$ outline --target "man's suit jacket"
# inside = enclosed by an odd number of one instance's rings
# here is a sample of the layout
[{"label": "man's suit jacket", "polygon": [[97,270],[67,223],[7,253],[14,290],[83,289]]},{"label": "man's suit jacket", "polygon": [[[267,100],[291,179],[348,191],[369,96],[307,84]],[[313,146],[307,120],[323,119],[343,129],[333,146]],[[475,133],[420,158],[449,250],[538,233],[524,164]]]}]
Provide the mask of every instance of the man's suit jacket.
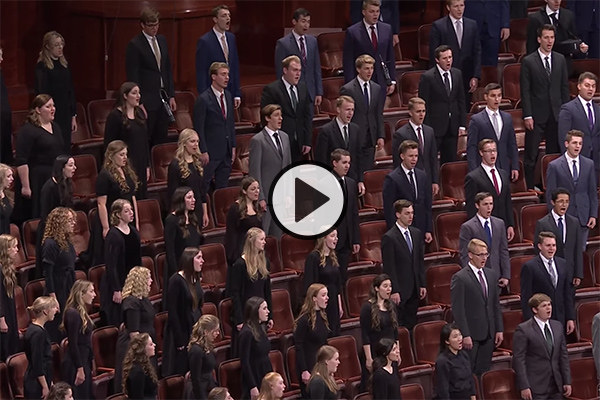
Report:
[{"label": "man's suit jacket", "polygon": [[501,219],[494,217],[490,217],[491,223],[492,239],[492,243],[489,243],[487,234],[478,217],[476,215],[461,225],[459,238],[460,240],[460,256],[462,265],[467,265],[469,261],[468,254],[468,245],[471,239],[479,239],[487,243],[489,255],[485,266],[494,270],[502,278],[511,279],[511,270],[505,224]]},{"label": "man's suit jacket", "polygon": [[312,146],[312,139],[311,118],[313,106],[309,96],[306,84],[300,81],[296,87],[298,99],[297,106],[295,110],[292,106],[291,100],[285,85],[280,78],[264,87],[261,98],[261,109],[267,105],[272,104],[280,104],[283,118],[282,130],[289,135],[292,150],[292,154],[300,152],[302,146]]},{"label": "man's suit jacket", "polygon": [[435,49],[441,45],[447,45],[451,47],[453,58],[453,66],[461,71],[465,87],[469,87],[469,82],[471,78],[481,78],[481,45],[478,31],[477,22],[469,18],[462,18],[463,32],[461,47],[459,45],[455,29],[449,16],[447,16],[433,22],[429,38],[429,67],[435,67]]},{"label": "man's suit jacket", "polygon": [[477,210],[475,206],[475,198],[477,193],[482,192],[488,192],[492,194],[494,201],[494,205],[492,215],[504,221],[507,227],[515,227],[510,188],[510,182],[508,174],[504,171],[496,168],[497,178],[501,179],[502,185],[500,194],[498,196],[492,181],[488,176],[483,167],[480,166],[467,174],[465,178],[465,189],[466,209],[468,217],[471,218],[476,214]]},{"label": "man's suit jacket", "polygon": [[161,67],[159,70],[152,48],[142,32],[131,40],[128,45],[126,51],[126,69],[127,81],[134,82],[139,86],[141,94],[141,101],[147,110],[156,110],[162,107],[161,92],[161,77],[165,92],[171,98],[175,97],[175,93],[171,63],[168,51],[167,42],[163,35],[156,35],[156,37],[161,55]]},{"label": "man's suit jacket", "polygon": [[574,291],[571,290],[568,280],[565,260],[558,257],[553,257],[553,263],[558,275],[558,279],[556,288],[554,288],[550,275],[539,255],[524,264],[521,268],[520,278],[521,292],[521,305],[524,319],[530,318],[534,315],[528,305],[529,298],[537,293],[543,293],[547,295],[551,298],[552,306],[552,318],[560,322],[564,327],[566,320],[575,320],[574,301]]},{"label": "man's suit jacket", "polygon": [[363,182],[363,170],[361,166],[361,148],[359,140],[360,134],[360,129],[357,124],[350,122],[348,125],[348,132],[349,142],[347,146],[344,140],[342,133],[339,128],[336,118],[321,127],[318,135],[314,153],[315,160],[326,165],[331,165],[331,153],[338,148],[344,149],[350,152],[351,156],[351,165],[347,175],[354,180],[359,182]]},{"label": "man's suit jacket", "polygon": [[[419,156],[416,168],[424,170],[432,183],[439,183],[439,168],[437,146],[433,129],[429,126],[422,124],[422,129],[421,133],[423,137],[424,145],[423,151],[419,150]],[[412,140],[419,143],[416,133],[410,123],[407,123],[395,132],[392,139],[392,146],[393,164],[394,168],[400,167],[401,161],[399,154],[399,147],[404,140]]]},{"label": "man's suit jacket", "polygon": [[551,115],[558,122],[560,107],[569,100],[570,96],[568,80],[568,73],[566,63],[564,56],[559,53],[553,51],[551,54],[551,74],[549,80],[543,62],[537,51],[524,57],[521,62],[520,84],[522,113],[523,117],[533,117],[534,123],[545,123]]},{"label": "man's suit jacket", "polygon": [[426,101],[426,105],[427,111],[424,123],[432,127],[436,137],[441,137],[445,135],[449,127],[452,134],[458,136],[458,127],[466,127],[466,113],[465,94],[461,72],[456,68],[450,68],[450,73],[452,81],[450,95],[447,94],[443,79],[437,67],[433,67],[421,75],[418,92],[419,97]]},{"label": "man's suit jacket", "polygon": [[347,207],[346,212],[341,221],[337,224],[338,242],[336,249],[340,249],[344,247],[348,247],[351,249],[353,244],[360,244],[360,234],[358,212],[358,195],[357,182],[347,176],[344,179],[347,198]]},{"label": "man's suit jacket", "polygon": [[566,243],[560,243],[558,227],[551,213],[549,213],[537,221],[536,226],[534,240],[534,249],[539,254],[538,243],[538,237],[540,232],[546,231],[553,232],[557,238],[557,245],[556,256],[566,260],[568,282],[572,282],[573,277],[583,278],[583,260],[580,225],[578,219],[570,215],[564,214],[563,223],[566,227]]},{"label": "man's suit jacket", "polygon": [[[378,138],[385,138],[383,115],[384,102],[381,95],[382,87],[371,80],[369,84],[371,95],[368,108],[364,97],[363,90],[356,78],[340,87],[340,95],[346,95],[352,97],[355,102],[355,110],[352,121],[358,125],[361,133],[359,142],[360,146],[364,146],[367,141],[367,134],[370,135],[371,144],[374,148]],[[369,163],[363,164],[366,170],[372,165],[373,160]]]},{"label": "man's suit jacket", "polygon": [[[577,218],[582,226],[587,225],[590,217],[598,218],[598,198],[596,192],[597,185],[593,162],[582,156],[579,157],[579,178],[577,184],[573,181],[572,175],[564,155],[560,156],[549,164],[546,176],[546,192],[551,193],[558,187],[562,187],[568,190],[571,194],[569,207],[567,213]],[[549,210],[552,209],[551,197],[547,196],[547,202]]]},{"label": "man's suit jacket", "polygon": [[222,110],[220,104],[211,87],[200,94],[195,101],[193,117],[194,119],[194,128],[199,136],[200,142],[199,144],[201,152],[208,152],[211,160],[223,160],[232,155],[232,148],[236,147],[235,133],[234,109],[232,95],[225,89],[225,97],[227,117],[223,118]]},{"label": "man's suit jacket", "polygon": [[464,337],[470,337],[475,341],[482,341],[488,338],[494,339],[495,333],[503,332],[503,321],[499,301],[499,288],[497,284],[499,277],[496,272],[488,268],[483,268],[483,273],[488,284],[488,298],[485,297],[478,279],[469,266],[467,265],[451,277],[451,293],[452,309],[455,321]]},{"label": "man's suit jacket", "polygon": [[[399,1],[395,0],[381,0],[380,13],[380,21],[384,22],[391,25],[392,34],[399,34],[399,28],[400,24],[399,17]],[[362,21],[363,17],[362,12],[363,0],[350,0],[350,9],[351,23],[353,24]]]},{"label": "man's suit jacket", "polygon": [[278,131],[282,147],[283,158],[279,153],[275,144],[265,129],[251,137],[249,148],[249,175],[257,179],[260,185],[260,189],[259,200],[263,200],[267,201],[271,186],[276,176],[282,169],[291,164],[290,140],[287,133],[281,130]]},{"label": "man's suit jacket", "polygon": [[382,92],[380,95],[382,102],[385,98],[387,84],[381,64],[382,59],[387,66],[392,81],[396,81],[395,60],[395,55],[393,47],[393,41],[391,28],[389,24],[382,22],[377,22],[378,38],[377,52],[374,49],[369,35],[362,20],[347,28],[345,35],[345,39],[343,49],[343,67],[345,80],[346,84],[356,77],[357,73],[355,65],[355,59],[364,54],[368,54],[375,59],[374,73],[372,79],[381,86]]},{"label": "man's suit jacket", "polygon": [[497,153],[496,166],[510,175],[512,170],[519,171],[519,164],[518,151],[512,117],[506,112],[499,110],[499,115],[502,120],[503,125],[500,138],[498,139],[486,110],[485,109],[480,112],[473,115],[468,126],[467,137],[467,159],[469,166],[469,171],[476,169],[481,163],[481,157],[479,153],[478,146],[479,142],[484,139],[493,139],[496,143]]},{"label": "man's suit jacket", "polygon": [[[209,73],[210,65],[214,62],[226,62],[225,55],[217,37],[212,28],[208,32],[198,39],[196,49],[196,77],[198,94],[209,88],[212,83]],[[230,69],[229,71],[230,77],[227,89],[233,96],[237,98],[241,97],[240,86],[240,73],[239,58],[235,36],[229,32],[225,32],[229,53],[229,60],[227,63]]]},{"label": "man's suit jacket", "polygon": [[404,171],[400,165],[385,176],[383,186],[383,194],[384,212],[387,228],[391,229],[396,221],[395,210],[393,205],[396,200],[403,199],[409,200],[413,203],[414,217],[412,225],[423,233],[432,232],[432,197],[431,184],[425,172],[417,168],[413,169],[417,188],[417,198],[415,199],[412,192],[412,188]]},{"label": "man's suit jacket", "polygon": [[502,28],[510,28],[510,9],[508,0],[465,0],[465,6],[464,17],[472,19],[476,21],[478,26],[478,31],[482,34],[484,23],[487,25],[488,35],[493,38],[500,37],[500,32]]},{"label": "man's suit jacket", "polygon": [[548,320],[552,334],[553,342],[553,353],[548,352],[545,336],[534,318],[530,318],[516,327],[513,339],[513,367],[515,371],[518,391],[530,388],[534,398],[545,398],[553,380],[560,394],[563,390],[563,385],[571,385],[571,375],[565,338],[561,324],[553,320]]},{"label": "man's suit jacket", "polygon": [[574,129],[584,132],[583,144],[581,155],[594,160],[595,168],[598,178],[600,171],[600,106],[596,103],[592,101],[593,114],[595,119],[593,129],[590,129],[587,113],[578,97],[562,105],[559,115],[558,126],[558,140],[561,150],[565,151],[564,142],[568,131]]},{"label": "man's suit jacket", "polygon": [[423,263],[424,251],[423,233],[417,228],[410,226],[408,228],[410,233],[413,251],[410,251],[405,238],[395,223],[381,238],[381,250],[383,265],[383,272],[391,278],[392,286],[392,293],[399,293],[402,302],[411,297],[413,290],[417,290],[422,287],[426,287],[425,268]]},{"label": "man's suit jacket", "polygon": [[289,56],[296,55],[301,59],[302,64],[302,68],[300,80],[306,83],[311,100],[313,103],[316,95],[323,96],[322,77],[319,51],[316,37],[309,35],[304,35],[305,41],[306,63],[302,61],[301,53],[300,49],[292,32],[277,41],[275,51],[275,70],[278,79],[281,79],[283,71],[282,68],[282,60]]}]

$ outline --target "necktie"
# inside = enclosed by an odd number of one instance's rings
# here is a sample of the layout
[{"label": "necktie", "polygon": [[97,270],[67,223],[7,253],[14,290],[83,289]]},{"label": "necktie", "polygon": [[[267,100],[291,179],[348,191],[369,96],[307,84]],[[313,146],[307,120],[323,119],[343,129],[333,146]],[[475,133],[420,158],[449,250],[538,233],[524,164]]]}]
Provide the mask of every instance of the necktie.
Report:
[{"label": "necktie", "polygon": [[347,127],[346,124],[343,128],[343,137],[346,147],[348,147],[349,140]]},{"label": "necktie", "polygon": [[497,113],[498,112],[493,112],[492,117],[492,122],[494,130],[498,139],[500,139],[501,134],[498,122]]},{"label": "necktie", "polygon": [[491,172],[493,184],[498,195],[500,195],[500,190],[497,178],[496,179],[495,169],[493,168],[492,167]]},{"label": "necktie", "polygon": [[424,150],[424,145],[423,138],[421,132],[421,127],[417,127],[417,135],[419,143],[419,148],[421,152],[422,154]]},{"label": "necktie", "polygon": [[154,55],[156,60],[159,71],[161,68],[161,57],[157,41],[155,36],[153,37],[152,38],[152,43]]},{"label": "necktie", "polygon": [[590,131],[592,131],[594,126],[594,119],[591,105],[591,101],[587,103],[588,113],[587,111],[588,116],[588,120],[590,128]]},{"label": "necktie", "polygon": [[552,281],[553,286],[556,288],[557,284],[557,278],[556,274],[552,265],[552,259],[551,259],[549,260],[548,261],[548,272]]},{"label": "necktie", "polygon": [[448,72],[444,72],[444,83],[447,93],[448,97],[450,95],[451,89],[449,77],[449,73]]},{"label": "necktie", "polygon": [[279,154],[283,159],[283,155],[281,142],[277,131],[275,131],[273,135],[274,138],[276,142],[277,149],[279,153]]},{"label": "necktie", "polygon": [[545,66],[546,72],[548,76],[549,78],[551,74],[551,70],[549,61],[549,57],[547,56],[545,56]]},{"label": "necktie", "polygon": [[294,86],[292,84],[290,87],[290,93],[292,105],[293,109],[296,110],[298,100],[296,94],[294,90]]},{"label": "necktie", "polygon": [[564,242],[564,236],[563,234],[564,230],[563,219],[564,218],[560,217],[558,219],[558,227],[560,239],[563,244]]},{"label": "necktie", "polygon": [[226,38],[224,33],[222,36],[221,34],[221,42],[226,62],[228,63],[229,52],[227,43]]},{"label": "necktie", "polygon": [[572,161],[573,167],[573,180],[577,183],[579,175],[578,172],[576,159]]},{"label": "necktie", "polygon": [[375,51],[377,51],[378,44],[375,29],[375,25],[373,25],[370,27],[371,31],[371,39],[372,45]]},{"label": "necktie", "polygon": [[224,99],[224,93],[221,93],[220,100],[221,109],[224,120],[225,119],[227,118],[225,106]]},{"label": "necktie", "polygon": [[305,66],[306,64],[306,50],[304,42],[304,38],[302,35],[299,39],[300,43],[300,47],[302,62]]},{"label": "necktie", "polygon": [[488,247],[490,247],[491,249],[492,241],[492,234],[488,220],[486,220],[484,226],[485,231],[488,238]]},{"label": "necktie", "polygon": [[457,20],[456,23],[456,32],[459,49],[460,48],[462,47],[462,42],[463,32],[461,20]]},{"label": "necktie", "polygon": [[555,12],[551,14],[550,17],[551,20],[553,25],[556,26],[558,25],[557,13]]},{"label": "necktie", "polygon": [[405,239],[410,252],[412,253],[413,249],[412,241],[409,233],[408,228],[404,233]]},{"label": "necktie", "polygon": [[479,277],[479,281],[485,298],[487,299],[488,296],[487,289],[485,282],[485,281],[482,270],[480,268],[478,272]]},{"label": "necktie", "polygon": [[547,347],[550,354],[552,353],[553,349],[553,342],[551,332],[549,328],[548,323],[546,323],[544,327],[544,334],[546,342]]},{"label": "necktie", "polygon": [[364,85],[364,96],[367,107],[368,109],[369,105],[369,98],[368,87],[368,83],[365,82]]},{"label": "necktie", "polygon": [[409,181],[411,185],[414,198],[416,200],[417,195],[416,192],[416,187],[415,182],[413,176],[413,172],[412,170],[408,172],[409,177]]}]

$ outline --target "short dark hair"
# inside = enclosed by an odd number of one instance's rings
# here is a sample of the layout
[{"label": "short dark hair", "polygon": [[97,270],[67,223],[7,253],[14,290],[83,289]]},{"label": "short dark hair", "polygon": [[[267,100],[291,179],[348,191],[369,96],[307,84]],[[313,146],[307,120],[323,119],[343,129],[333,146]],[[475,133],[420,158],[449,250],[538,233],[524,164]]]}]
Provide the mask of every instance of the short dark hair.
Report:
[{"label": "short dark hair", "polygon": [[484,89],[484,93],[487,95],[490,91],[494,90],[498,90],[498,89],[502,90],[502,86],[498,83],[494,82],[486,85]]},{"label": "short dark hair", "polygon": [[577,137],[584,138],[584,134],[583,132],[579,130],[574,129],[569,131],[568,131],[566,135],[565,136],[565,141],[570,142],[573,137]]},{"label": "short dark hair", "polygon": [[339,162],[343,156],[346,156],[351,157],[351,156],[350,152],[346,150],[341,148],[336,148],[330,155],[331,162],[333,163],[334,161]]},{"label": "short dark hair", "polygon": [[266,117],[271,117],[271,116],[275,111],[280,110],[281,110],[281,106],[277,104],[269,104],[262,108],[260,112],[261,116],[261,121],[264,127],[265,126],[267,125]]},{"label": "short dark hair", "polygon": [[[454,323],[447,323],[442,329],[440,332],[440,353],[447,351],[448,347],[446,343],[449,339],[452,332],[452,331],[456,330],[460,331],[460,328]],[[454,0],[450,0],[448,1],[452,1]]]},{"label": "short dark hair", "polygon": [[412,149],[418,149],[418,143],[412,140],[405,140],[400,144],[399,149],[399,154],[404,154],[407,150]]},{"label": "short dark hair", "polygon": [[543,293],[536,293],[528,300],[528,304],[529,308],[535,308],[537,309],[542,302],[546,301],[551,302],[551,298],[547,295]]},{"label": "short dark hair", "polygon": [[551,199],[554,203],[557,200],[559,195],[561,194],[565,194],[569,196],[570,198],[570,193],[568,189],[562,187],[558,187],[554,189],[551,194]]},{"label": "short dark hair", "polygon": [[212,9],[212,16],[214,17],[218,17],[220,11],[223,10],[229,10],[228,6],[224,4],[222,4],[217,6]]},{"label": "short dark hair", "polygon": [[299,8],[295,10],[293,14],[293,20],[297,21],[302,17],[306,17],[310,16],[310,12],[307,9],[303,8]]},{"label": "short dark hair", "polygon": [[538,28],[537,35],[537,37],[540,38],[542,37],[543,31],[551,31],[555,33],[556,31],[556,29],[554,25],[550,24],[545,24]]},{"label": "short dark hair", "polygon": [[475,203],[478,204],[486,198],[490,197],[494,197],[493,196],[491,193],[487,192],[480,192],[476,194],[475,199]]},{"label": "short dark hair", "polygon": [[411,201],[404,199],[398,199],[400,200],[396,200],[393,205],[396,213],[401,213],[403,209],[413,206],[413,204]]},{"label": "short dark hair", "polygon": [[435,58],[438,59],[440,58],[440,54],[449,50],[451,51],[452,50],[450,46],[446,45],[439,45],[435,50]]},{"label": "short dark hair", "polygon": [[587,71],[580,74],[578,80],[578,84],[581,84],[586,79],[594,80],[597,85],[598,83],[598,78],[594,73]]},{"label": "short dark hair", "polygon": [[538,243],[543,243],[544,239],[548,238],[555,239],[556,241],[556,236],[553,232],[549,231],[543,231],[539,233],[538,238]]}]

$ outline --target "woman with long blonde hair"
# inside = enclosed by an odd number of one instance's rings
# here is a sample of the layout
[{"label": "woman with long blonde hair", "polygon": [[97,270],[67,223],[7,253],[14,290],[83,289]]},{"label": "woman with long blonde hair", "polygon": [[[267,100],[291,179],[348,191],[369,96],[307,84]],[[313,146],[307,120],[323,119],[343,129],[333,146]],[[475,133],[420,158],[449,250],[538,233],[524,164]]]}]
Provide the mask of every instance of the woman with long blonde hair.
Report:
[{"label": "woman with long blonde hair", "polygon": [[0,234],[10,234],[10,220],[13,209],[13,201],[7,196],[6,192],[10,187],[14,180],[12,168],[5,164],[0,163]]},{"label": "woman with long blonde hair", "polygon": [[188,347],[188,353],[189,367],[191,375],[191,385],[186,386],[186,394],[185,398],[203,400],[208,398],[208,393],[218,385],[213,378],[213,374],[216,364],[216,359],[213,351],[215,339],[220,335],[220,323],[218,318],[213,315],[202,315],[193,328]]},{"label": "woman with long blonde hair", "polygon": [[150,336],[146,333],[142,333],[132,338],[123,362],[123,376],[122,391],[127,395],[128,399],[135,400],[156,400],[158,381],[156,371],[150,360],[155,354],[155,344]]},{"label": "woman with long blonde hair", "polygon": [[18,252],[18,242],[15,237],[5,234],[1,234],[0,237],[0,361],[6,361],[7,357],[18,352],[20,346],[17,315],[15,300],[15,290],[17,286],[17,280],[15,268],[15,259]]},{"label": "woman with long blonde hair", "polygon": [[62,35],[55,31],[51,31],[44,34],[42,46],[35,69],[35,81],[34,86],[36,94],[48,94],[54,98],[56,109],[56,121],[59,126],[62,133],[64,146],[63,151],[66,154],[70,154],[71,148],[71,134],[77,130],[77,105],[73,83],[69,66],[63,52],[65,45],[65,41]]},{"label": "woman with long blonde hair", "polygon": [[333,400],[338,398],[338,386],[335,380],[334,375],[340,363],[338,350],[334,347],[327,345],[321,347],[317,353],[317,361],[312,371],[311,376],[307,387],[308,399],[317,400]]},{"label": "woman with long blonde hair", "polygon": [[[115,392],[121,391],[122,382],[122,363],[131,339],[140,334],[147,333],[154,341],[156,337],[154,325],[155,310],[149,298],[149,295],[152,283],[151,271],[147,268],[142,266],[135,266],[129,271],[122,290],[122,296],[121,309],[123,324],[117,342],[115,358],[115,375],[114,380],[115,388]],[[152,358],[153,363],[156,361]]]},{"label": "woman with long blonde hair", "polygon": [[270,372],[264,376],[263,380],[262,380],[260,392],[257,400],[281,400],[283,396],[286,387],[284,381],[282,377],[279,373],[275,372]]},{"label": "woman with long blonde hair", "polygon": [[73,286],[63,312],[63,321],[61,328],[66,332],[68,340],[68,347],[61,366],[61,377],[72,386],[74,400],[84,400],[92,398],[92,368],[93,356],[91,338],[93,327],[93,323],[87,311],[87,307],[91,307],[93,300],[96,296],[93,284],[86,280],[77,280]]}]

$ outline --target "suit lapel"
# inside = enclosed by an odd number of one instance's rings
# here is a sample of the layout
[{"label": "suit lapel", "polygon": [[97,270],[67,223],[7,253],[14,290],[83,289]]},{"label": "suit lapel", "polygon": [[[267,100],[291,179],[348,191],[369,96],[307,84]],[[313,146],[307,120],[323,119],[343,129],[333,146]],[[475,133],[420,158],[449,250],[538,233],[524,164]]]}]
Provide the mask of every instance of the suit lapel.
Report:
[{"label": "suit lapel", "polygon": [[[576,108],[579,110],[584,121],[588,122],[588,117],[587,113],[578,97],[574,98]],[[589,128],[589,124],[585,122],[585,128],[584,133],[591,135],[591,132]]]},{"label": "suit lapel", "polygon": [[[295,37],[292,32],[290,32],[289,37],[290,43],[292,47],[297,53],[297,56],[298,54],[301,58],[301,52],[296,41]],[[306,40],[305,43],[305,48],[307,52]]]},{"label": "suit lapel", "polygon": [[479,169],[479,173],[481,177],[483,182],[488,186],[488,192],[493,193],[497,193],[492,181],[488,175],[482,167],[480,165]]},{"label": "suit lapel", "polygon": [[[149,61],[149,65],[151,65],[157,70],[159,70],[154,53],[147,39],[143,33],[140,33],[139,38],[139,45],[141,49],[145,54]],[[162,60],[162,53],[161,55],[161,62]],[[159,45],[159,50],[160,48],[160,43]]]},{"label": "suit lapel", "polygon": [[[436,67],[435,66],[434,75],[435,75],[437,79],[436,80],[441,87],[442,91],[446,94],[447,97],[449,97],[447,94],[445,85],[443,81],[442,75],[440,73],[438,68]],[[452,94],[452,91],[451,92]]]},{"label": "suit lapel", "polygon": [[[400,230],[396,225],[395,228],[395,233],[398,238],[397,240],[400,244],[405,250],[412,258],[412,254],[409,249],[405,238]],[[413,242],[413,251],[414,249],[414,240]],[[412,239],[412,233],[411,235],[411,241]]]},{"label": "suit lapel", "polygon": [[348,150],[350,141],[350,127],[348,124],[348,145],[344,142],[343,137],[342,131],[341,131],[337,122],[337,118],[333,120],[334,126],[334,130],[335,132],[333,140],[335,141],[337,149],[338,148],[343,148],[347,150]]},{"label": "suit lapel", "polygon": [[[551,287],[554,287],[552,280],[540,256],[539,257],[538,255],[537,260],[538,267]],[[558,274],[558,270],[555,266],[557,273]],[[557,276],[558,279],[558,275]]]},{"label": "suit lapel", "polygon": [[[548,350],[545,337],[537,323],[534,318],[531,318],[530,323],[530,328],[532,331],[533,335],[537,337],[541,342],[541,344],[546,351],[545,353],[548,358],[551,358],[551,354]],[[555,340],[556,335],[552,331],[553,340]],[[554,341],[554,346],[555,348],[556,344]]]},{"label": "suit lapel", "polygon": [[[462,43],[458,43],[458,37],[456,36],[456,32],[453,25],[452,21],[448,15],[446,22],[447,28],[447,36],[448,34],[449,41],[454,42],[456,45],[456,49],[460,49],[462,47]],[[464,31],[464,22],[463,25],[463,41],[465,36]],[[460,58],[458,54],[455,55],[457,62],[459,58]],[[457,64],[458,66],[458,61]]]},{"label": "suit lapel", "polygon": [[[218,111],[220,116],[225,120],[226,120],[226,116],[224,117],[223,117],[220,103],[220,99],[217,99],[217,97],[213,91],[212,86],[208,88],[209,92],[208,94],[209,96],[212,100],[213,105],[215,106]],[[227,111],[229,111],[228,108]]]},{"label": "suit lapel", "polygon": [[[293,107],[290,96],[287,91],[286,86],[282,80],[280,79],[278,82],[278,84],[287,104],[289,105],[289,108],[294,115],[296,111]],[[298,102],[299,104],[300,100],[298,97]],[[299,97],[299,94],[296,95]],[[298,90],[295,91],[298,92]],[[297,85],[296,88],[297,90]]]},{"label": "suit lapel", "polygon": [[[278,150],[266,129],[263,129],[262,134],[263,132],[264,139],[272,150],[275,155],[281,160],[282,159]],[[282,151],[285,151],[283,141],[280,137],[280,139],[282,146]]]},{"label": "suit lapel", "polygon": [[[467,266],[468,270],[469,268],[469,273],[467,274],[471,277],[472,283],[472,284],[476,286],[478,292],[481,296],[485,303],[487,303],[487,300],[483,293],[479,279],[476,275],[472,270],[470,266]],[[489,280],[487,274],[485,274],[485,268],[483,269],[485,277],[488,282],[488,298],[489,296],[489,289],[490,285],[489,284]]]},{"label": "suit lapel", "polygon": [[[571,187],[566,189],[570,189],[574,190],[576,185],[574,181],[573,180],[573,176],[570,170],[567,162],[564,156],[565,155],[561,155],[559,159],[560,161],[561,167],[568,178],[568,182],[570,183]],[[579,165],[579,178],[581,178],[581,165]]]}]

